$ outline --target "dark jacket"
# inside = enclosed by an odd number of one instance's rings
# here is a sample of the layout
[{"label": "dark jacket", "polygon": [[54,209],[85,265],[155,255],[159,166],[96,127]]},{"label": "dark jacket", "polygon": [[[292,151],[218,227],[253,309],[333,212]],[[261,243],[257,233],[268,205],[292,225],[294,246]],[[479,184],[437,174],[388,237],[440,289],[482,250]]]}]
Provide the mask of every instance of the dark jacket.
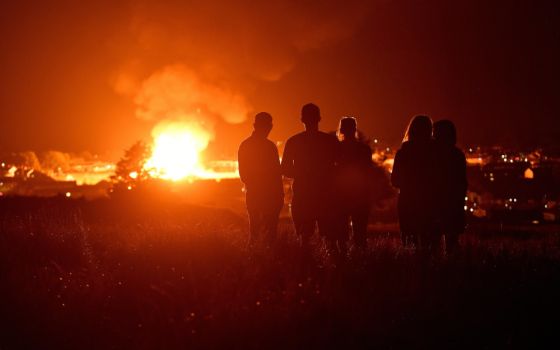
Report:
[{"label": "dark jacket", "polygon": [[371,200],[371,181],[373,165],[372,160],[372,151],[368,145],[357,140],[347,140],[340,142],[338,151],[336,177],[336,185],[337,196],[341,201],[343,205],[349,205],[354,204],[360,206],[368,206]]},{"label": "dark jacket", "polygon": [[437,200],[439,205],[438,214],[443,227],[444,233],[460,233],[464,230],[465,222],[465,218],[464,205],[467,188],[466,165],[466,161],[464,153],[458,148],[450,145],[440,144],[436,142],[436,153],[438,177],[438,183],[436,188],[437,194]]},{"label": "dark jacket", "polygon": [[398,205],[399,221],[402,231],[411,233],[422,232],[426,232],[432,229],[437,219],[437,203],[435,187],[437,182],[435,162],[435,148],[432,141],[424,143],[404,142],[395,157],[391,179],[392,184],[399,189]]},{"label": "dark jacket", "polygon": [[277,206],[283,204],[283,187],[281,171],[278,152],[276,145],[271,141],[266,138],[257,136],[254,132],[250,137],[243,141],[239,147],[238,156],[239,172],[241,180],[245,185],[247,198],[247,203],[248,207],[255,206]]},{"label": "dark jacket", "polygon": [[289,138],[286,143],[282,160],[282,169],[283,173],[286,177],[293,178],[293,185],[292,185],[294,200],[300,200],[311,203],[331,198],[338,145],[338,141],[335,136],[319,131],[304,131]]}]

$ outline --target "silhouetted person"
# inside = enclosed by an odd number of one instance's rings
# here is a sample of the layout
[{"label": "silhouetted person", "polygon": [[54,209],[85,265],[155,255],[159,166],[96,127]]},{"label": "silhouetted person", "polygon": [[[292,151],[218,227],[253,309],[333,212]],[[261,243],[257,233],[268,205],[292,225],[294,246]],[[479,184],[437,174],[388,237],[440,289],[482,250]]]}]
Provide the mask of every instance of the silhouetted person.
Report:
[{"label": "silhouetted person", "polygon": [[446,250],[449,255],[455,252],[458,245],[458,238],[459,234],[463,233],[465,225],[465,218],[464,205],[467,188],[466,167],[466,159],[464,154],[460,149],[455,146],[456,142],[456,130],[454,124],[448,120],[442,120],[434,123],[433,127],[433,131],[436,148],[438,179],[437,190],[438,196],[439,210],[438,217],[441,231],[445,236]]},{"label": "silhouetted person", "polygon": [[320,234],[325,236],[328,241],[332,242],[336,233],[333,205],[333,180],[338,142],[335,136],[319,131],[320,111],[316,105],[310,103],[303,106],[301,113],[301,120],[305,127],[304,131],[293,136],[287,140],[282,159],[282,169],[285,176],[293,179],[292,189],[293,195],[291,206],[291,211],[296,231],[301,239],[302,246],[306,251],[309,238],[314,232],[317,224]]},{"label": "silhouetted person", "polygon": [[413,244],[420,248],[428,248],[435,249],[437,244],[436,240],[438,236],[436,230],[436,203],[434,190],[435,184],[434,144],[432,140],[432,120],[426,116],[416,116],[411,121],[406,132],[402,145],[395,156],[391,180],[393,185],[399,189],[398,204],[398,211],[400,228],[404,246]]},{"label": "silhouetted person", "polygon": [[279,214],[282,208],[284,196],[282,178],[278,151],[276,145],[267,138],[273,126],[271,115],[265,112],[260,112],[255,117],[253,134],[241,143],[238,153],[239,175],[245,185],[246,193],[246,202],[250,224],[250,243],[254,243],[263,232],[270,244],[276,237]]},{"label": "silhouetted person", "polygon": [[343,138],[340,143],[337,164],[336,187],[338,203],[341,211],[342,227],[343,234],[347,234],[349,230],[349,223],[352,227],[353,237],[354,244],[359,247],[366,247],[366,236],[371,200],[371,180],[373,164],[372,161],[372,151],[368,145],[358,140],[357,135],[357,123],[355,118],[351,117],[343,117],[340,122],[339,133]]}]

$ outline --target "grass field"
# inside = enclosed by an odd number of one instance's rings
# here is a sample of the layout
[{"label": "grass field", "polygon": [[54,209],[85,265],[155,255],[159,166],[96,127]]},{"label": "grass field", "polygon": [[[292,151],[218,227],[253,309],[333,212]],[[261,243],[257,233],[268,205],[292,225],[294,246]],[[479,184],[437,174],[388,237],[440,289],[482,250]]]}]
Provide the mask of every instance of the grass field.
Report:
[{"label": "grass field", "polygon": [[328,348],[367,347],[390,348],[537,348],[558,346],[557,330],[560,307],[560,236],[557,227],[534,232],[476,227],[462,238],[462,250],[457,257],[432,259],[402,248],[395,230],[380,226],[371,228],[368,251],[353,254],[343,263],[332,262],[319,239],[314,240],[313,261],[303,264],[290,221],[282,221],[278,244],[272,248],[247,249],[247,223],[244,216],[225,210],[162,201],[125,198],[87,202],[78,200],[8,198],[0,200],[0,349],[78,349],[275,348]]}]

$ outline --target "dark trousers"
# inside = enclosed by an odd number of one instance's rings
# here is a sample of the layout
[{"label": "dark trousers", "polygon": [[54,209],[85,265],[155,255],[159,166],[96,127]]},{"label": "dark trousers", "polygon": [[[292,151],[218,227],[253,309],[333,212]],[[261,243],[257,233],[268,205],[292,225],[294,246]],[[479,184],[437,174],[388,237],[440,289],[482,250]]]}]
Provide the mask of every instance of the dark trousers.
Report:
[{"label": "dark trousers", "polygon": [[304,245],[308,240],[310,236],[312,236],[317,228],[320,235],[330,238],[336,231],[336,217],[331,204],[324,198],[298,198],[295,194],[291,204],[291,213],[295,228],[296,234],[300,236]]},{"label": "dark trousers", "polygon": [[353,206],[350,206],[342,210],[341,231],[339,234],[342,239],[347,239],[350,226],[352,227],[352,239],[356,245],[362,247],[366,245],[367,228],[369,219],[369,214],[370,210],[369,205],[357,205]]},{"label": "dark trousers", "polygon": [[248,211],[250,226],[250,241],[254,242],[262,236],[268,241],[272,242],[276,239],[278,222],[280,210],[260,210],[254,209]]},{"label": "dark trousers", "polygon": [[279,216],[283,205],[283,198],[278,196],[270,196],[270,200],[267,200],[261,196],[257,197],[249,194],[247,196],[247,209],[249,218],[250,230],[250,242],[253,243],[263,236],[270,244],[276,239]]}]

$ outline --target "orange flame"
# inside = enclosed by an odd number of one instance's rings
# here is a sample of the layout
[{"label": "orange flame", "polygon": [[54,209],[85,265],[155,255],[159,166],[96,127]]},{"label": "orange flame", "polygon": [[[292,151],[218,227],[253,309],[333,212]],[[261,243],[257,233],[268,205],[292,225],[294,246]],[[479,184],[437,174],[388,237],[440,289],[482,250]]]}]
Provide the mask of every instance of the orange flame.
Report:
[{"label": "orange flame", "polygon": [[170,122],[164,121],[156,126],[152,131],[153,141],[152,152],[151,156],[147,161],[144,167],[149,173],[153,177],[177,181],[183,179],[190,177],[202,177],[205,171],[201,161],[200,153],[205,150],[210,140],[211,136],[208,132],[196,125],[178,121],[174,122]]}]

